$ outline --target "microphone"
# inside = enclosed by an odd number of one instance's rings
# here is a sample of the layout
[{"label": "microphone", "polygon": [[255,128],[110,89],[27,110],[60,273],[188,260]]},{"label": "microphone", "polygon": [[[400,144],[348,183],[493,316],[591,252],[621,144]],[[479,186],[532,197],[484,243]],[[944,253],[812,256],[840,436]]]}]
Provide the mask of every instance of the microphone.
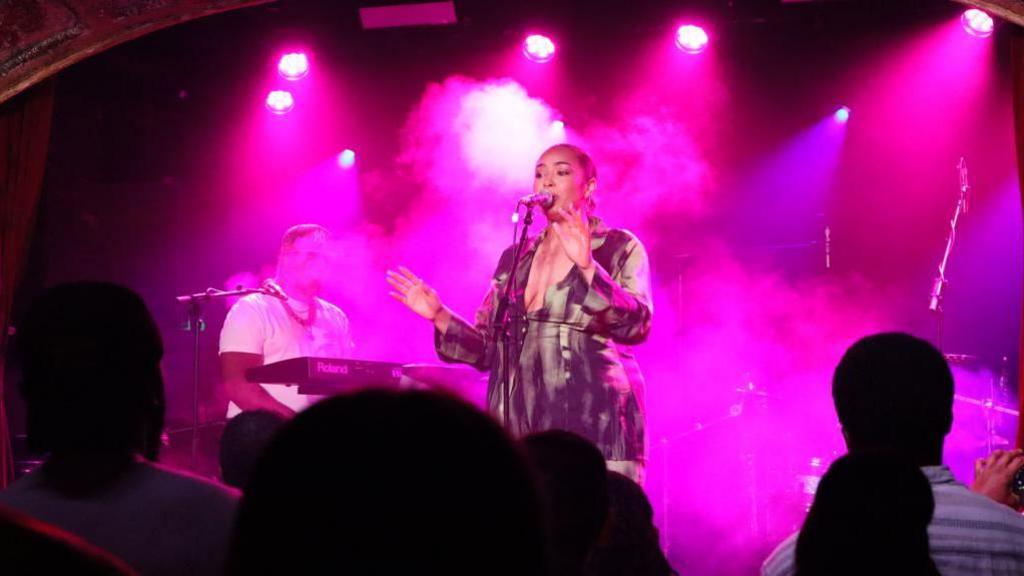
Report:
[{"label": "microphone", "polygon": [[826,226],[824,230],[825,264],[826,269],[831,269],[831,231],[829,226]]},{"label": "microphone", "polygon": [[935,281],[934,281],[929,303],[929,311],[934,312],[938,312],[940,309],[943,290],[945,282],[940,271],[940,275],[936,277]]},{"label": "microphone", "polygon": [[273,279],[269,278],[262,282],[260,287],[264,294],[283,300],[288,300],[289,298],[287,294],[283,290]]},{"label": "microphone", "polygon": [[549,208],[554,202],[554,197],[552,194],[545,192],[539,192],[526,195],[520,198],[518,203],[529,207],[540,206],[545,209]]},{"label": "microphone", "polygon": [[965,158],[961,157],[958,163],[958,169],[960,181],[960,188],[963,214],[967,214],[969,210],[970,198],[970,189],[967,168]]}]

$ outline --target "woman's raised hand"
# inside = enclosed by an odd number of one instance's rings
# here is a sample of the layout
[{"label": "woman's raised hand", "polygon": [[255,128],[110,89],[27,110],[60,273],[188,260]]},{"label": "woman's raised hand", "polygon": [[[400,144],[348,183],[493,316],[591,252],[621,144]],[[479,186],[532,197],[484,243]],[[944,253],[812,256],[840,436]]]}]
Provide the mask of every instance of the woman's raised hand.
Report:
[{"label": "woman's raised hand", "polygon": [[408,269],[400,265],[397,272],[388,269],[386,280],[394,290],[388,294],[425,319],[435,321],[445,308],[436,291],[425,283]]}]

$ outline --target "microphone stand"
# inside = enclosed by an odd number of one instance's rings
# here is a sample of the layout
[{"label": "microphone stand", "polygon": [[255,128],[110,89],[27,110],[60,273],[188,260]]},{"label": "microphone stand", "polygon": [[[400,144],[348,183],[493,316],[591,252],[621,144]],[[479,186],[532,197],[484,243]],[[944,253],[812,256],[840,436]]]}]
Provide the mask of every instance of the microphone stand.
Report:
[{"label": "microphone stand", "polygon": [[[527,211],[523,221],[522,232],[517,234],[519,218],[518,206],[513,218],[514,225],[513,236],[514,242],[511,268],[495,316],[495,335],[501,340],[503,359],[501,376],[503,401],[502,408],[502,422],[507,431],[510,426],[510,410],[512,381],[516,372],[512,369],[513,353],[513,337],[521,328],[522,318],[515,306],[516,293],[514,289],[517,279],[517,273],[523,251],[527,241],[529,228],[533,221],[533,204],[527,203]],[[514,358],[518,364],[518,352]]]},{"label": "microphone stand", "polygon": [[188,307],[188,316],[182,330],[193,333],[193,402],[192,421],[191,466],[193,471],[198,471],[197,464],[198,440],[200,427],[199,419],[200,347],[201,333],[205,331],[206,325],[202,315],[202,304],[213,300],[236,296],[242,296],[258,293],[273,295],[263,288],[247,289],[240,286],[235,290],[225,291],[211,287],[202,292],[177,296],[176,301]]},{"label": "microphone stand", "polygon": [[969,206],[969,188],[965,158],[961,157],[957,165],[960,183],[960,191],[956,207],[950,222],[950,229],[943,256],[938,267],[938,273],[934,281],[929,306],[929,310],[936,315],[936,343],[937,347],[941,352],[942,346],[944,311],[942,306],[945,288],[948,283],[946,272],[950,256],[952,252],[961,216],[967,214]]}]

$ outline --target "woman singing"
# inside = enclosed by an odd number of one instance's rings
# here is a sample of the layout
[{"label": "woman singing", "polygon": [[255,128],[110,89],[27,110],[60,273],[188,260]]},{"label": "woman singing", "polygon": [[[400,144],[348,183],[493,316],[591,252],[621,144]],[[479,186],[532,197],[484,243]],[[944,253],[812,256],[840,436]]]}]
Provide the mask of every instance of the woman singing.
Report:
[{"label": "woman singing", "polygon": [[[643,244],[629,231],[604,227],[593,215],[596,168],[587,154],[575,146],[560,143],[544,152],[536,165],[534,192],[551,194],[554,200],[544,211],[548,224],[538,237],[526,241],[515,276],[512,316],[524,319],[513,333],[511,350],[520,350],[513,362],[508,419],[511,433],[517,436],[550,429],[569,430],[592,440],[604,454],[609,467],[642,483],[645,453],[645,431],[643,405],[643,378],[629,346],[643,342],[649,333],[652,314],[649,263]],[[436,353],[445,361],[465,363],[489,372],[488,406],[495,415],[504,414],[503,370],[506,366],[497,313],[512,268],[513,247],[502,253],[489,290],[472,324],[447,308],[434,290],[406,268],[388,272],[393,297],[434,324]]]}]

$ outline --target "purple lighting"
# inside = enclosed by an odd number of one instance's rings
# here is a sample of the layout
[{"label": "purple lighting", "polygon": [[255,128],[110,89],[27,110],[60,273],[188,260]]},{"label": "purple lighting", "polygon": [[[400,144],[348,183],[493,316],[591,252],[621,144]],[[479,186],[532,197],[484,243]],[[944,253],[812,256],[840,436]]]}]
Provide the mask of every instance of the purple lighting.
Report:
[{"label": "purple lighting", "polygon": [[834,118],[837,123],[846,124],[849,120],[851,112],[850,108],[846,106],[842,106],[834,112]]},{"label": "purple lighting", "polygon": [[553,41],[547,36],[536,34],[528,35],[523,44],[523,52],[526,57],[533,62],[542,63],[550,61],[553,57],[556,49]]},{"label": "purple lighting", "polygon": [[355,165],[355,160],[356,156],[354,151],[350,149],[346,149],[338,155],[338,164],[341,168],[346,169],[350,168]]},{"label": "purple lighting", "polygon": [[709,37],[706,31],[701,27],[694,25],[682,25],[677,29],[675,41],[677,47],[681,50],[690,54],[699,54],[705,50],[709,42]]},{"label": "purple lighting", "polygon": [[980,38],[985,38],[992,35],[994,28],[994,22],[991,16],[981,10],[972,8],[965,11],[961,17],[961,23],[967,33]]},{"label": "purple lighting", "polygon": [[294,99],[291,93],[283,90],[274,90],[267,95],[265,103],[268,109],[275,114],[281,115],[291,111],[294,106]]},{"label": "purple lighting", "polygon": [[307,75],[309,71],[309,61],[307,56],[303,53],[289,53],[282,56],[278,64],[278,70],[281,76],[288,80],[293,81],[299,80]]}]

